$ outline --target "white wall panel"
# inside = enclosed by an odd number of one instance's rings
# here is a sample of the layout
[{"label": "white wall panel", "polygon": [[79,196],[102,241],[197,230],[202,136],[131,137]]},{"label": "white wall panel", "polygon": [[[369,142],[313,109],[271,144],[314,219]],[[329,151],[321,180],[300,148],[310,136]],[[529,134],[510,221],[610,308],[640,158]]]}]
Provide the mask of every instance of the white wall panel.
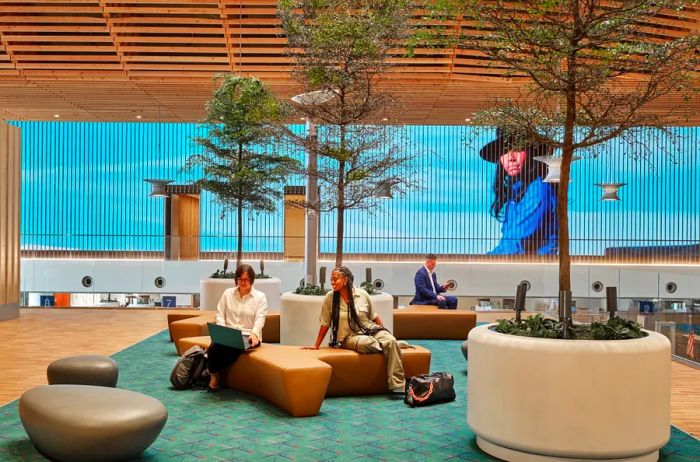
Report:
[{"label": "white wall panel", "polygon": [[[220,262],[207,261],[105,260],[28,260],[22,262],[22,290],[28,292],[112,292],[135,293],[199,293],[199,280],[222,268]],[[694,266],[627,266],[573,265],[571,270],[573,297],[605,298],[605,290],[595,294],[589,287],[597,279],[608,286],[617,286],[619,298],[700,298],[700,267]],[[437,272],[439,283],[452,278],[458,281],[458,288],[451,295],[463,297],[514,297],[517,284],[524,280],[530,281],[532,287],[527,297],[557,298],[558,292],[558,267],[551,264],[533,264],[529,265],[476,263],[470,264],[438,263]],[[383,279],[385,290],[393,295],[411,297],[414,291],[413,277],[420,264],[399,262],[395,263],[383,262],[370,264],[356,263],[347,264],[356,276],[356,286],[365,280],[365,268],[372,266],[372,279]],[[301,262],[265,261],[265,273],[282,279],[282,292],[295,290],[302,278],[303,267]],[[666,294],[663,288],[668,281],[676,282],[678,289],[675,294]],[[94,286],[88,289],[81,286],[81,278],[86,275],[94,277]],[[318,265],[327,267],[326,287],[330,286],[329,280],[333,262],[321,261]],[[166,277],[166,285],[161,289],[155,288],[154,279],[159,276]],[[255,270],[259,272],[259,261],[247,261]]]}]

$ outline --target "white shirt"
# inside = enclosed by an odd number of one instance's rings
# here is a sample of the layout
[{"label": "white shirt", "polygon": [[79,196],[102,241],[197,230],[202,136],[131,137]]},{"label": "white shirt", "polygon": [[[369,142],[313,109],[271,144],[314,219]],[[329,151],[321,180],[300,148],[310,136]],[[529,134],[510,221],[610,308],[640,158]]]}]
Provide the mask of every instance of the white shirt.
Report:
[{"label": "white shirt", "polygon": [[267,311],[267,303],[265,294],[252,287],[250,293],[241,297],[238,287],[226,289],[217,306],[216,324],[229,327],[235,328],[241,331],[243,335],[247,336],[253,333],[262,341],[262,330],[265,323]]},{"label": "white shirt", "polygon": [[437,294],[437,291],[434,283],[432,278],[433,272],[424,265],[424,267],[426,270],[428,274],[430,282],[434,292]]}]

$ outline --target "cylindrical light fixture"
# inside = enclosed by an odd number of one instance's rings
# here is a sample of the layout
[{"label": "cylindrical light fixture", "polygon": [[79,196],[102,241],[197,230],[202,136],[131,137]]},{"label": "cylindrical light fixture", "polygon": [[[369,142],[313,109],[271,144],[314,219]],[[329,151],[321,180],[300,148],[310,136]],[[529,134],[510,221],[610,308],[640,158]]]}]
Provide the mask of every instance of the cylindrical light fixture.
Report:
[{"label": "cylindrical light fixture", "polygon": [[620,201],[620,196],[619,198],[618,192],[621,187],[626,185],[626,183],[596,183],[595,186],[601,187],[603,192],[603,196],[601,197],[601,201]]},{"label": "cylindrical light fixture", "polygon": [[[562,157],[554,156],[538,156],[533,158],[536,160],[545,163],[548,167],[548,171],[547,175],[543,180],[543,182],[552,183],[556,183],[560,182],[560,173],[561,169]],[[572,162],[579,160],[581,158],[578,156],[572,156]]]}]

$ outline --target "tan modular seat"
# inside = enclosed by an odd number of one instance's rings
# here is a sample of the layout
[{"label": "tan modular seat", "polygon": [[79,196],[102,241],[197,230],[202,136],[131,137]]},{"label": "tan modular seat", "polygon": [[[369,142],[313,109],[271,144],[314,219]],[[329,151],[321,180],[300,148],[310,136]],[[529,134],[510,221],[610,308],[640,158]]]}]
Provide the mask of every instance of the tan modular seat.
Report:
[{"label": "tan modular seat", "polygon": [[186,319],[197,317],[201,315],[201,312],[197,311],[197,312],[172,313],[167,315],[167,323],[170,335],[170,341],[173,341],[172,334],[170,327],[173,322],[181,320]]},{"label": "tan modular seat", "polygon": [[[203,336],[208,335],[207,322],[215,322],[216,311],[207,311],[199,315],[188,318],[175,321],[169,324],[169,329],[171,338],[175,344],[178,354],[183,354],[186,350],[179,347],[179,340],[183,338]],[[280,339],[280,313],[267,313],[266,320],[262,334],[264,343],[279,343]]]},{"label": "tan modular seat", "polygon": [[394,334],[397,339],[448,339],[465,340],[470,330],[476,326],[476,314],[470,311],[439,309],[435,306],[429,305],[412,305],[406,308],[393,311],[394,327]]},{"label": "tan modular seat", "polygon": [[[387,392],[385,357],[380,354],[361,354],[353,351],[333,348],[322,348],[318,350],[305,350],[297,346],[263,344],[259,347],[242,355],[227,372],[225,379],[231,388],[261,397],[297,417],[318,415],[324,396],[337,396],[379,394]],[[402,350],[406,377],[430,372],[431,351],[419,346]],[[207,336],[180,339],[179,348],[185,351],[193,345],[208,347],[212,340]]]}]

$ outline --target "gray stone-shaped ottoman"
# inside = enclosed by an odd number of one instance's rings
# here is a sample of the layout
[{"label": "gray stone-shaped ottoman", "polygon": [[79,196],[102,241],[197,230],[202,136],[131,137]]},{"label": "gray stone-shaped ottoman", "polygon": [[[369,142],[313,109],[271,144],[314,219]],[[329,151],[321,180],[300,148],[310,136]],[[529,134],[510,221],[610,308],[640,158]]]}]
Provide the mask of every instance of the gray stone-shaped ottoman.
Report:
[{"label": "gray stone-shaped ottoman", "polygon": [[136,457],[151,445],[160,433],[166,422],[168,415],[165,406],[156,399],[137,392],[114,388],[83,385],[45,385],[31,389],[22,395],[19,402],[19,416],[26,432],[38,451],[52,460],[81,462],[88,461],[117,461]]},{"label": "gray stone-shaped ottoman", "polygon": [[98,355],[81,355],[62,358],[55,361],[50,364],[47,369],[47,378],[49,384],[74,384],[91,385],[109,387],[115,387],[118,380],[118,367],[116,362],[112,358]]}]

